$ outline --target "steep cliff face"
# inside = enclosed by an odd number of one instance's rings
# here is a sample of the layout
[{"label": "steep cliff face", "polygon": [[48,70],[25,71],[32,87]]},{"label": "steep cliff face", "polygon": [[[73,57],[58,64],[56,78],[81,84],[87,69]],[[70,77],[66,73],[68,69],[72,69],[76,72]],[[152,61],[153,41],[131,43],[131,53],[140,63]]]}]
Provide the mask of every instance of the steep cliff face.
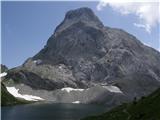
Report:
[{"label": "steep cliff face", "polygon": [[[47,43],[43,49],[33,57],[28,59],[23,65],[14,69],[9,72],[8,77],[14,80],[15,82],[18,78],[18,84],[24,84],[30,87],[35,90],[42,90],[50,92],[55,91],[62,88],[67,87],[89,90],[94,90],[84,94],[80,93],[77,99],[83,99],[81,98],[90,94],[90,93],[94,94],[94,98],[88,100],[87,103],[92,102],[107,102],[106,98],[111,95],[113,99],[112,102],[117,100],[119,98],[123,100],[130,100],[135,97],[139,97],[150,93],[160,86],[160,53],[153,49],[144,45],[132,35],[120,29],[105,27],[91,9],[87,8],[81,8],[67,12],[65,17],[63,21],[55,30],[54,34],[49,38]],[[104,90],[104,86],[113,88],[120,89],[121,93],[112,92],[107,89]],[[74,99],[75,95],[74,94],[69,96]],[[61,95],[63,92],[57,92]],[[73,102],[71,99],[69,102]],[[80,100],[83,101],[87,101],[85,100]],[[95,95],[95,91],[97,92]],[[23,89],[21,88],[24,93]]]}]

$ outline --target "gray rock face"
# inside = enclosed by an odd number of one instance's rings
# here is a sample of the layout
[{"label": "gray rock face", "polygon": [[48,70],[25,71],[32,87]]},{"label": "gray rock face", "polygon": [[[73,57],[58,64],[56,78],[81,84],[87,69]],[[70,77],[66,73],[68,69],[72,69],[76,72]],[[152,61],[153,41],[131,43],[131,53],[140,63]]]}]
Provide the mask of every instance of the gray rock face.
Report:
[{"label": "gray rock face", "polygon": [[61,24],[57,27],[55,31],[55,35],[57,35],[62,32],[62,31],[66,29],[72,25],[76,23],[81,22],[85,23],[91,26],[99,27],[103,27],[103,25],[100,20],[99,20],[97,16],[95,16],[92,10],[88,8],[80,8],[76,10],[72,10],[66,13],[65,18]]},{"label": "gray rock face", "polygon": [[[105,27],[95,15],[90,8],[81,8],[67,12],[65,18],[61,24],[57,27],[54,34],[49,38],[46,46],[38,53],[34,57],[30,58],[21,66],[10,71],[8,77],[14,80],[20,77],[21,78],[20,83],[26,84],[34,89],[45,90],[49,90],[49,92],[66,87],[79,88],[93,88],[100,85],[111,85],[116,86],[121,89],[124,94],[120,98],[118,93],[112,93],[108,91],[101,94],[100,89],[97,89],[99,93],[93,99],[86,102],[87,103],[102,101],[107,101],[107,97],[114,98],[114,100],[112,100],[111,104],[116,104],[113,101],[118,101],[119,97],[122,101],[125,99],[131,100],[135,97],[140,97],[146,95],[150,93],[160,86],[160,53],[152,48],[148,47],[144,45],[132,35],[120,29]],[[80,93],[79,98],[86,95],[84,92],[82,96]],[[76,95],[71,95],[70,99],[71,98]],[[95,92],[93,89],[91,93]],[[90,94],[88,92],[86,96]],[[64,99],[61,98],[64,103]]]}]

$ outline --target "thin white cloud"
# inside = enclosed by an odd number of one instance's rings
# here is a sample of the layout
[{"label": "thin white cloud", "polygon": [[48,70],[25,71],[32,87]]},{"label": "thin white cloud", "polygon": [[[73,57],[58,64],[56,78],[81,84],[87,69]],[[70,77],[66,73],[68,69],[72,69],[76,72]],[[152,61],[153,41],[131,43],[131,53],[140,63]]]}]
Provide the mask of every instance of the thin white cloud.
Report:
[{"label": "thin white cloud", "polygon": [[152,28],[157,25],[160,21],[159,19],[160,13],[159,4],[158,0],[155,2],[150,1],[152,0],[141,0],[141,2],[140,2],[133,0],[122,0],[118,2],[117,2],[114,0],[112,2],[108,0],[100,0],[99,4],[97,6],[97,10],[100,11],[105,7],[108,6],[112,7],[113,9],[114,10],[118,12],[123,15],[133,14],[137,16],[139,20],[138,23],[133,23],[134,26],[145,29],[148,33],[150,33]]},{"label": "thin white cloud", "polygon": [[151,33],[151,29],[149,25],[147,23],[146,25],[144,24],[133,23],[133,25],[139,28],[143,28],[144,29],[149,33]]}]

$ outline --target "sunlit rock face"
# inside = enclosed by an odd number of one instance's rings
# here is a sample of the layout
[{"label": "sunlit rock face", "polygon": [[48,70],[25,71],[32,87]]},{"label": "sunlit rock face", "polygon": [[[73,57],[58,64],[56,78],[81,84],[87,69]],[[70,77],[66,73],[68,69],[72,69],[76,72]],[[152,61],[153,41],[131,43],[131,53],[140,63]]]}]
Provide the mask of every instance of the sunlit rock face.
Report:
[{"label": "sunlit rock face", "polygon": [[[105,27],[91,9],[87,8],[81,8],[69,11],[60,25],[58,25],[54,32],[48,40],[44,48],[34,56],[25,61],[23,65],[9,71],[7,78],[13,82],[6,83],[6,85],[17,86],[23,94],[33,93],[30,95],[35,95],[50,101],[66,103],[102,103],[110,106],[120,104],[121,102],[131,100],[135,97],[139,98],[150,93],[160,86],[160,53],[152,48],[144,45],[132,35],[120,29]],[[20,84],[23,84],[27,87],[21,87]],[[66,88],[73,88],[71,89],[64,89]],[[65,90],[71,91],[69,93]]]}]

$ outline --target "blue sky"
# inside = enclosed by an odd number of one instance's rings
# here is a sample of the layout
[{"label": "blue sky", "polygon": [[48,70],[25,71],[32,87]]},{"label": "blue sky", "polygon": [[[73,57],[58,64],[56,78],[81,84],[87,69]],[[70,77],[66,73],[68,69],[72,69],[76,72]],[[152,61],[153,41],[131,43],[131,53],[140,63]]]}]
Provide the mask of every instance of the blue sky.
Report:
[{"label": "blue sky", "polygon": [[159,40],[159,23],[152,27],[151,32],[149,33],[143,29],[135,26],[134,27],[133,23],[139,23],[139,18],[134,14],[130,14],[124,15],[116,11],[112,6],[106,5],[103,9],[99,10],[97,8],[98,2],[55,2],[1,2],[1,31],[2,63],[6,65],[10,68],[18,66],[24,63],[26,59],[33,56],[42,49],[45,45],[48,39],[54,31],[57,25],[61,23],[64,18],[65,13],[69,10],[81,7],[87,7],[91,8],[104,24],[106,26],[124,29],[126,31],[136,36],[142,42],[149,45],[154,48],[158,50],[160,45]]}]

